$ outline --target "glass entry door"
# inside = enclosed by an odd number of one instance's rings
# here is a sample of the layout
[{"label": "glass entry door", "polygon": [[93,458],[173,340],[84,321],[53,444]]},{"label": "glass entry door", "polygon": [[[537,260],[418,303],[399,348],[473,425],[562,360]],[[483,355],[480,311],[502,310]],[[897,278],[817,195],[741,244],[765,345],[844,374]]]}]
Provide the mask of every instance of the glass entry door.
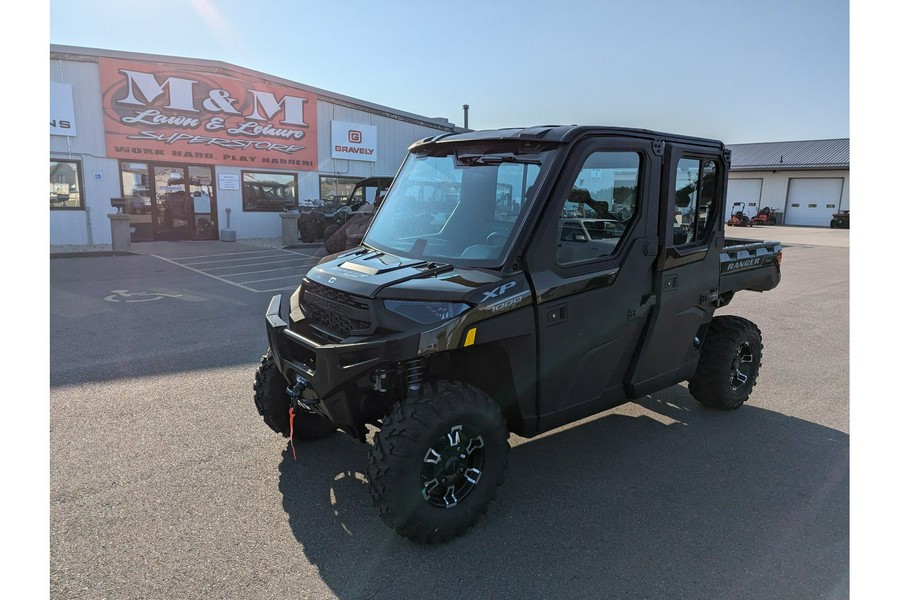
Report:
[{"label": "glass entry door", "polygon": [[188,194],[185,167],[173,166],[153,165],[152,170],[152,178],[154,183],[153,206],[153,213],[155,229],[154,239],[158,240],[169,241],[187,240],[192,238],[190,231],[191,216],[188,210]]},{"label": "glass entry door", "polygon": [[129,215],[132,241],[160,241],[217,240],[216,208],[214,192],[212,167],[202,166],[168,165],[147,163],[122,162],[120,167],[122,180],[123,195],[126,199],[124,212]]},{"label": "glass entry door", "polygon": [[203,166],[189,166],[188,171],[188,187],[190,212],[192,216],[190,225],[191,229],[191,239],[200,240],[212,240],[217,239],[217,232],[216,215],[212,168]]}]

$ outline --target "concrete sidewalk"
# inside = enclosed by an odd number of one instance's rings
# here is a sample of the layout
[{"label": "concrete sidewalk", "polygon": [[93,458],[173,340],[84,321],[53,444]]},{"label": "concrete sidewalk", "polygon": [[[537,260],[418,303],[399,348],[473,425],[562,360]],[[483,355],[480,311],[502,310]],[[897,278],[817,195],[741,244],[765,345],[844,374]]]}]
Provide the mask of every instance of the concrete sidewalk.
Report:
[{"label": "concrete sidewalk", "polygon": [[761,226],[745,227],[725,226],[725,238],[748,239],[762,241],[778,241],[785,245],[799,245],[837,247],[850,247],[850,229],[835,229],[816,227],[777,226]]}]

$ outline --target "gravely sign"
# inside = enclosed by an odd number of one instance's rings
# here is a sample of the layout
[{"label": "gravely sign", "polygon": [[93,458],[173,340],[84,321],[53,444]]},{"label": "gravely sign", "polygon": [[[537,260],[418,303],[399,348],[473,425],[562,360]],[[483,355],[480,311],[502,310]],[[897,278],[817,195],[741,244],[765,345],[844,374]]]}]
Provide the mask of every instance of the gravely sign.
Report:
[{"label": "gravely sign", "polygon": [[317,170],[316,95],[292,88],[254,81],[247,81],[219,73],[212,74],[169,65],[99,58],[107,152],[107,156],[132,160],[264,167],[291,170]]}]

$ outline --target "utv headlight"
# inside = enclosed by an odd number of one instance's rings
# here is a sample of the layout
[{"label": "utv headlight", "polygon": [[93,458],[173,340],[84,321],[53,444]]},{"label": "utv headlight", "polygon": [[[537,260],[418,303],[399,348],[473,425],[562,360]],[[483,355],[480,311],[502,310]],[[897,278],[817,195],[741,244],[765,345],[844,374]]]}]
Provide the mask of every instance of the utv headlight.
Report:
[{"label": "utv headlight", "polygon": [[469,304],[458,302],[426,301],[384,300],[385,309],[422,324],[430,324],[457,317],[471,308]]}]

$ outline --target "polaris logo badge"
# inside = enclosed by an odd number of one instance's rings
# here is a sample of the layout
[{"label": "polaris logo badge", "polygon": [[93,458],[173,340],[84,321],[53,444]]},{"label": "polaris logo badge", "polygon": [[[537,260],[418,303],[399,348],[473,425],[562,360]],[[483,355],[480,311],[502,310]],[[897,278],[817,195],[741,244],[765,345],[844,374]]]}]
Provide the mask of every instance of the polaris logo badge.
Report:
[{"label": "polaris logo badge", "polygon": [[730,263],[726,266],[726,271],[732,271],[756,266],[761,264],[763,259],[760,257],[756,258],[741,260]]}]

